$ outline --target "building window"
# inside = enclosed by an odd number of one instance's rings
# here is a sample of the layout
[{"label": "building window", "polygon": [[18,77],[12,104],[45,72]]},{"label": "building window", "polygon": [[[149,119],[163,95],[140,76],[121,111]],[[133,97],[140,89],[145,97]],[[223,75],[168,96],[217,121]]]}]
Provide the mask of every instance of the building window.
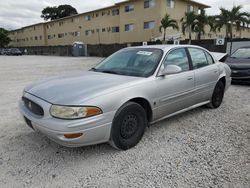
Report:
[{"label": "building window", "polygon": [[90,36],[92,33],[92,31],[90,30],[86,30],[85,33],[86,36]]},{"label": "building window", "polygon": [[154,21],[150,21],[148,22],[144,22],[144,29],[153,29],[155,26],[155,22]]},{"label": "building window", "polygon": [[172,8],[176,7],[175,6],[175,0],[166,0],[167,6],[167,7]]},{"label": "building window", "polygon": [[107,30],[104,28],[102,28],[102,32],[105,32]]},{"label": "building window", "polygon": [[104,10],[102,13],[102,17],[103,16],[106,14]]},{"label": "building window", "polygon": [[125,30],[126,32],[130,32],[134,30],[134,24],[126,24],[125,26]]},{"label": "building window", "polygon": [[194,10],[192,5],[188,4],[187,7],[187,12],[193,12]]},{"label": "building window", "polygon": [[126,5],[125,8],[125,12],[129,12],[134,11],[134,5]]},{"label": "building window", "polygon": [[88,21],[92,20],[91,19],[91,16],[89,15],[87,16],[85,16],[85,20]]},{"label": "building window", "polygon": [[58,33],[58,38],[63,38],[64,37],[64,33],[60,33],[59,35]]},{"label": "building window", "polygon": [[77,32],[74,32],[74,36],[80,36],[80,32],[79,31],[75,31]]},{"label": "building window", "polygon": [[113,9],[112,12],[112,16],[120,15],[119,14],[119,9]]},{"label": "building window", "polygon": [[112,33],[116,33],[119,32],[119,27],[117,25],[116,27],[112,27]]},{"label": "building window", "polygon": [[52,39],[53,37],[54,36],[48,35],[48,39]]},{"label": "building window", "polygon": [[38,37],[36,36],[33,38],[36,40],[38,40]]},{"label": "building window", "polygon": [[42,36],[40,34],[40,40],[42,40]]},{"label": "building window", "polygon": [[96,13],[96,17],[99,17],[99,13]]},{"label": "building window", "polygon": [[151,8],[155,6],[155,0],[145,0],[144,3],[144,8]]}]

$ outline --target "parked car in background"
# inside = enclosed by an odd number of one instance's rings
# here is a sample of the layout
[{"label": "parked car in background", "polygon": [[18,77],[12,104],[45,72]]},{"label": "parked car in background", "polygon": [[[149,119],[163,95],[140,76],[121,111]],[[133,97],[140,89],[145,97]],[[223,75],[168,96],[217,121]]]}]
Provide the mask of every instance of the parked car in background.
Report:
[{"label": "parked car in background", "polygon": [[242,47],[238,49],[230,56],[226,59],[225,63],[227,63],[231,69],[232,73],[231,77],[232,77],[233,82],[243,82],[250,83],[250,46],[246,46],[248,47]]},{"label": "parked car in background", "polygon": [[18,48],[11,48],[9,49],[5,52],[5,55],[15,55],[19,56],[20,55],[21,57],[22,53]]},{"label": "parked car in background", "polygon": [[1,51],[1,55],[6,55],[8,53],[9,49],[3,48]]},{"label": "parked car in background", "polygon": [[95,67],[88,71],[50,78],[31,85],[25,88],[21,99],[19,103],[19,109],[24,118],[25,122],[33,129],[42,133],[59,144],[70,147],[76,147],[101,143],[109,142],[113,147],[124,150],[128,149],[136,145],[141,139],[148,124],[152,124],[169,117],[203,105],[206,105],[212,108],[218,108],[223,101],[224,93],[230,85],[231,81],[231,71],[227,64],[218,62],[210,52],[203,48],[197,46],[187,45],[157,45],[151,46],[130,47],[120,50],[104,60]]}]

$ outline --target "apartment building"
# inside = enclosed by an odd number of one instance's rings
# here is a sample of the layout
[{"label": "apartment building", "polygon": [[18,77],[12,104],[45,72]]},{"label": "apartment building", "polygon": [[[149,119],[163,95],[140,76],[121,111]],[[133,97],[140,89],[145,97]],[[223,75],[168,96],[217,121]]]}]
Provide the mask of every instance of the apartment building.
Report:
[{"label": "apartment building", "polygon": [[[77,40],[86,44],[100,44],[123,43],[150,41],[162,38],[162,34],[159,29],[161,20],[167,12],[172,17],[170,18],[177,20],[180,27],[181,27],[181,19],[187,11],[194,11],[198,13],[200,9],[210,8],[209,6],[192,0],[126,0],[112,6],[60,19],[24,27],[10,32],[10,37],[12,40],[11,45],[19,47],[32,46],[47,46],[70,45]],[[181,31],[177,31],[172,29],[167,29],[167,36],[179,35],[182,39],[186,39],[188,35],[186,36],[182,35]],[[204,35],[203,38],[207,38],[218,37],[218,35],[224,36],[224,33],[218,34],[211,33],[210,35]],[[240,35],[250,35],[249,31],[245,32],[241,32]],[[195,36],[193,33],[193,39]]]}]

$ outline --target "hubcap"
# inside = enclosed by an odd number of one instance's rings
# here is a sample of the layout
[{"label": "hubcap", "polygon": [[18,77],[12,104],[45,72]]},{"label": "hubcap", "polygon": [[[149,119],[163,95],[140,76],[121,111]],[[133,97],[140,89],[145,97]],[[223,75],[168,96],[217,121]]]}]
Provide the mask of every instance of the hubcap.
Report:
[{"label": "hubcap", "polygon": [[136,115],[132,114],[125,116],[122,122],[121,129],[121,136],[125,139],[127,139],[133,136],[136,132],[138,128],[138,119]]}]

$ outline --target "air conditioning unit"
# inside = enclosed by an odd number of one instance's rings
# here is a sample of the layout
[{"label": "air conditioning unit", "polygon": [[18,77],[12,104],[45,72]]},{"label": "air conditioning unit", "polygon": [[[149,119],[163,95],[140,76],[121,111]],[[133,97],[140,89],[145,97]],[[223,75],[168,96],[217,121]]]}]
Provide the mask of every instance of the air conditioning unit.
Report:
[{"label": "air conditioning unit", "polygon": [[225,39],[223,38],[217,38],[216,41],[216,45],[224,45],[225,43]]}]

